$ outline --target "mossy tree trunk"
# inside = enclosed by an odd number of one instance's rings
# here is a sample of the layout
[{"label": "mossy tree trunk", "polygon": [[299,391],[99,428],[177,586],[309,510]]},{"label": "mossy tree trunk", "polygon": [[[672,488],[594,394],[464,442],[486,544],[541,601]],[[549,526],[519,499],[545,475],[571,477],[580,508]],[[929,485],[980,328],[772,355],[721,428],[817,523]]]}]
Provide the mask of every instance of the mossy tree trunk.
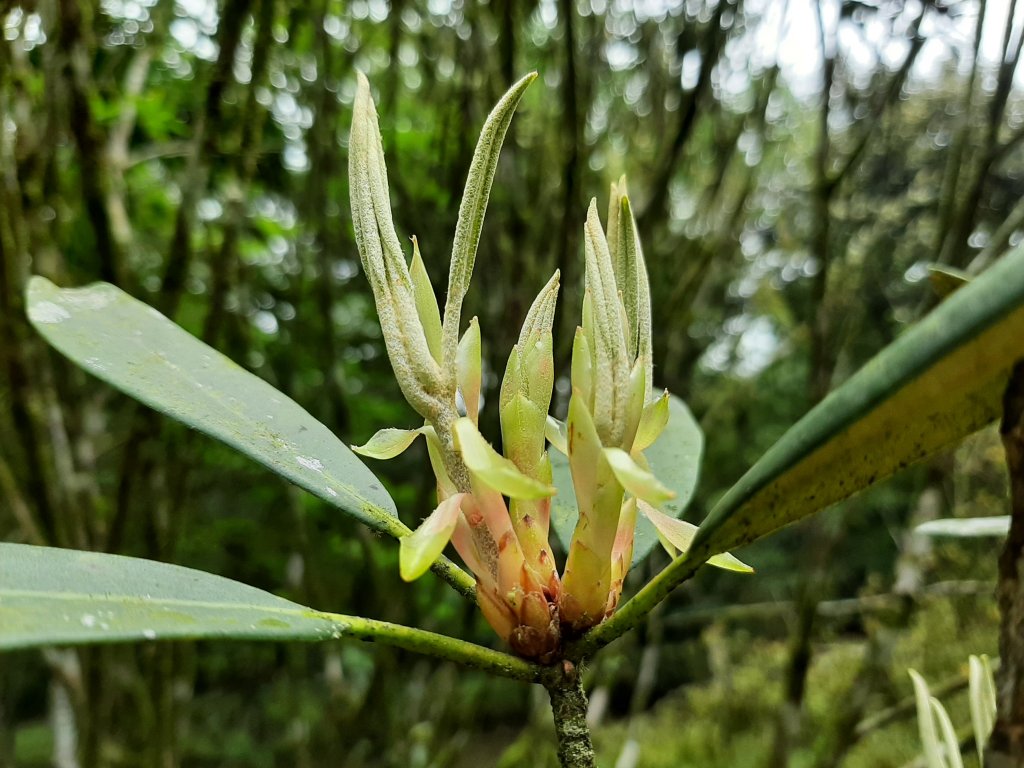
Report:
[{"label": "mossy tree trunk", "polygon": [[1006,454],[1010,479],[1011,525],[1007,541],[999,562],[999,578],[997,594],[1001,615],[1000,646],[1000,668],[997,679],[997,719],[986,754],[986,765],[992,768],[1006,768],[1024,766],[1024,360],[1017,364],[1006,391],[1001,434]]},{"label": "mossy tree trunk", "polygon": [[588,701],[582,685],[579,667],[566,660],[544,683],[550,698],[557,740],[559,761],[562,768],[596,768],[596,760],[589,727],[586,720]]}]

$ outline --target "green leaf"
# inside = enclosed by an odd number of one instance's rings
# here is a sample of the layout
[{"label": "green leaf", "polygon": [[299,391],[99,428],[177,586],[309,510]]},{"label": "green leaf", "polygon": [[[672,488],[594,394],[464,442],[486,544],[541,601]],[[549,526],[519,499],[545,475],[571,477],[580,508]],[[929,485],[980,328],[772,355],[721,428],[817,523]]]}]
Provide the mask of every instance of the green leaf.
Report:
[{"label": "green leaf", "polygon": [[316,611],[239,582],[180,566],[115,555],[0,542],[0,650],[64,644],[83,644],[180,639],[301,640],[315,641],[347,638],[378,642],[518,679],[537,680],[539,668],[521,659],[440,634],[378,620]]},{"label": "green leaf", "polygon": [[228,638],[260,640],[320,640],[343,636],[347,628],[337,619],[244,584],[206,573],[174,565],[113,555],[0,542],[0,650],[55,644],[74,644],[166,639]]},{"label": "green leaf", "polygon": [[659,397],[645,406],[638,426],[632,450],[644,451],[657,440],[668,421],[669,415],[669,398],[667,391]]},{"label": "green leaf", "polygon": [[527,88],[538,75],[533,71],[513,84],[494,107],[483,125],[470,166],[458,216],[451,258],[447,296],[442,323],[444,359],[449,361],[455,358],[462,304],[473,270],[491,187],[497,167],[500,151],[514,112]]},{"label": "green leaf", "polygon": [[873,359],[790,429],[722,498],[701,526],[691,552],[700,557],[738,547],[831,505],[973,433],[1000,416],[1002,397],[1013,364],[1024,356],[1024,249],[1019,247],[955,293]]},{"label": "green leaf", "polygon": [[[412,276],[395,229],[392,215],[386,166],[376,110],[366,77],[357,71],[357,82],[349,144],[349,177],[353,230],[364,271],[373,291],[377,314],[390,360],[400,387],[409,404],[426,420],[435,415],[444,386],[441,370],[428,339],[430,319],[424,326],[420,313],[426,298],[422,282],[418,287]],[[442,357],[450,362],[454,357],[454,348],[451,355]],[[425,278],[425,271],[418,277]]]},{"label": "green leaf", "polygon": [[969,659],[969,703],[976,748],[979,756],[979,765],[984,765],[984,750],[993,728],[996,715],[996,699],[994,678],[988,657],[971,655]]},{"label": "green leaf", "polygon": [[911,668],[908,673],[912,680],[914,689],[919,732],[927,768],[949,768],[943,756],[943,750],[939,737],[932,706],[932,700],[927,684],[921,675]]},{"label": "green leaf", "polygon": [[630,370],[632,361],[628,359],[625,334],[624,311],[613,271],[610,252],[597,212],[596,199],[591,199],[584,230],[585,274],[585,291],[590,300],[593,325],[585,321],[584,326],[593,356],[593,402],[591,413],[602,443],[607,446],[618,446],[623,442],[626,420],[625,405],[628,400]]},{"label": "green leaf", "polygon": [[481,350],[481,335],[477,317],[473,317],[468,327],[458,345],[456,356],[456,381],[464,403],[467,416],[474,424],[478,423],[479,416],[482,375]]},{"label": "green leaf", "polygon": [[636,336],[636,344],[635,355],[644,363],[646,387],[645,400],[651,398],[653,383],[653,335],[650,288],[649,280],[636,223],[626,191],[625,177],[622,176],[618,191],[621,196],[621,220],[624,231],[625,248],[623,254],[628,276],[628,286],[622,288],[626,296],[626,307],[630,317],[630,329]]},{"label": "green leaf", "polygon": [[654,474],[641,466],[626,452],[618,448],[604,448],[604,454],[616,478],[625,490],[638,498],[657,506],[673,498],[675,493],[663,485]]},{"label": "green leaf", "polygon": [[931,697],[930,703],[941,730],[944,748],[944,754],[948,765],[952,768],[964,768],[957,735],[947,712],[938,699]]},{"label": "green leaf", "polygon": [[1003,516],[980,517],[974,518],[945,518],[929,521],[918,526],[913,531],[918,534],[933,537],[942,536],[961,538],[990,537],[1003,538],[1009,533],[1011,519],[1009,515]]},{"label": "green leaf", "polygon": [[[698,527],[686,521],[669,517],[644,501],[639,501],[638,506],[639,510],[647,517],[657,530],[662,545],[673,559],[688,552]],[[727,570],[743,573],[753,573],[755,569],[728,553],[713,556],[708,560],[708,564]]]},{"label": "green leaf", "polygon": [[440,312],[430,279],[425,267],[418,244],[417,238],[413,236],[412,240],[414,253],[410,271],[417,314],[420,320],[429,349],[433,357],[438,364],[442,364],[442,352],[441,325]]},{"label": "green leaf", "polygon": [[423,428],[414,430],[391,428],[386,428],[377,431],[365,445],[351,447],[355,453],[380,460],[386,460],[396,457],[405,451],[423,431]]},{"label": "green leaf", "polygon": [[552,276],[538,294],[528,311],[519,336],[518,343],[526,352],[526,347],[537,337],[541,337],[552,332],[560,282],[560,270],[556,270]]},{"label": "green leaf", "polygon": [[[668,395],[668,423],[656,441],[644,454],[651,471],[676,496],[660,505],[661,511],[674,518],[680,517],[692,498],[698,479],[704,439],[701,430],[684,402],[674,395]],[[578,517],[577,506],[567,456],[554,450],[550,455],[553,472],[553,482],[559,492],[552,501],[552,524],[560,541],[568,549]],[[643,560],[658,543],[658,535],[653,525],[642,515],[638,515],[634,539],[633,566]]]},{"label": "green leaf", "polygon": [[567,428],[565,422],[560,421],[549,415],[547,415],[545,425],[545,437],[552,446],[563,455],[563,458],[567,456],[568,451],[567,442]]},{"label": "green leaf", "polygon": [[76,364],[135,399],[231,446],[327,502],[377,529],[396,536],[400,528],[394,504],[377,479],[326,426],[281,392],[180,328],[160,313],[109,284],[98,283],[84,288],[60,289],[44,278],[32,277],[27,288],[28,318],[44,338]]}]

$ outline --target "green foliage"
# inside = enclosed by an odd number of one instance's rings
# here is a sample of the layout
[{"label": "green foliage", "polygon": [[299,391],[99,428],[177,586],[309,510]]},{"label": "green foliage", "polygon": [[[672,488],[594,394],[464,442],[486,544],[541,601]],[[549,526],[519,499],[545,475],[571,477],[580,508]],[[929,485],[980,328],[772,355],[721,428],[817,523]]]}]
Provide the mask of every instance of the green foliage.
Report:
[{"label": "green foliage", "polygon": [[[615,765],[628,739],[640,745],[636,768],[760,768],[771,749],[775,725],[773,715],[783,703],[786,656],[784,641],[766,638],[763,632],[727,631],[711,622],[697,639],[702,658],[716,660],[700,679],[678,687],[641,714],[603,724],[595,733],[600,765]],[[997,623],[993,601],[986,601],[980,617],[976,600],[934,601],[926,605],[894,645],[895,656],[876,672],[869,700],[874,711],[907,702],[908,690],[905,662],[926,665],[928,677],[941,681],[964,673],[963,660],[974,643],[990,643]],[[820,765],[834,742],[850,689],[864,672],[861,663],[868,648],[859,640],[828,631],[809,672],[805,722],[815,737],[791,755],[789,765],[798,768]],[[913,706],[888,724],[857,737],[840,763],[845,768],[905,768],[921,750]],[[526,768],[552,758],[536,730],[529,730],[502,755],[501,768]],[[955,723],[970,721],[966,697],[959,694],[948,702]],[[947,639],[939,654],[934,642],[930,648],[922,641],[935,635]],[[662,674],[669,674],[670,657],[663,659]],[[968,629],[964,627],[972,615],[980,620]]]},{"label": "green foliage", "polygon": [[169,639],[335,640],[344,637],[376,641],[489,670],[499,675],[536,682],[540,670],[520,659],[433,633],[365,618],[318,612],[248,586],[205,573],[147,560],[55,548],[0,543],[3,560],[0,614],[0,650],[36,647],[59,643],[85,645],[110,642]]},{"label": "green foliage", "polygon": [[[476,281],[463,310],[484,328],[481,433],[496,437],[500,373],[537,288],[559,267],[563,284],[555,337],[568,339],[581,310],[580,230],[585,199],[628,171],[651,281],[657,386],[682,394],[708,439],[700,481],[686,514],[695,523],[819,398],[812,377],[836,387],[919,319],[932,302],[928,264],[974,276],[1020,234],[1020,95],[989,65],[1004,56],[988,48],[1009,19],[988,3],[984,52],[971,47],[979,0],[964,0],[951,14],[940,4],[853,3],[824,26],[838,57],[827,99],[816,72],[793,77],[792,58],[818,46],[774,50],[798,19],[780,19],[776,3],[337,3],[122,3],[38,3],[14,1],[0,10],[0,169],[0,539],[135,555],[218,573],[294,600],[493,642],[471,605],[435,578],[404,585],[398,577],[398,550],[323,499],[299,491],[231,449],[147,412],[50,353],[27,325],[22,298],[29,274],[42,274],[62,287],[109,279],[282,392],[335,434],[362,443],[381,425],[416,425],[394,382],[347,216],[347,126],[359,68],[377,88],[399,240],[418,235],[437,295],[473,148],[471,131],[520,70],[539,70],[505,143],[479,244]],[[69,691],[82,765],[335,765],[358,768],[488,762],[532,713],[526,686],[463,673],[377,644],[142,643],[60,651],[81,677],[65,677],[32,650],[5,657],[0,683],[0,763],[53,764],[49,695],[76,679],[103,685]],[[793,526],[739,553],[759,570],[757,579],[706,570],[662,610],[667,621],[742,604],[785,601],[810,577],[836,599],[889,590],[921,542],[906,535],[931,498],[941,518],[1005,514],[1006,479],[999,443],[991,431],[844,503],[819,522],[835,541],[826,573],[808,576],[816,554],[805,525]],[[812,648],[829,662],[808,681],[808,720],[793,760],[837,718],[832,702],[845,700],[852,670],[831,652],[871,637],[882,657],[898,635],[896,672],[872,686],[871,709],[906,695],[908,665],[937,682],[957,670],[969,652],[994,651],[994,606],[983,600],[975,609],[910,627],[849,618],[838,635],[816,631]],[[706,691],[722,669],[707,670],[697,631],[661,631],[654,622],[608,649],[588,671],[594,687],[614,681],[611,721],[624,717],[639,686],[636,662],[649,647],[665,654],[653,698],[678,704],[645,733],[662,742],[698,725],[677,689]],[[417,445],[377,470],[405,525],[413,529],[434,507],[426,451]],[[992,540],[942,539],[914,566],[921,585],[939,579],[995,580]],[[912,761],[918,738],[908,722],[859,744],[847,762],[859,768]],[[778,710],[752,707],[732,731],[735,743],[766,751]],[[793,626],[727,624],[742,649],[773,643]],[[783,648],[772,645],[773,661],[749,688],[776,702],[784,682]],[[624,600],[669,561],[655,549],[626,583]],[[901,86],[892,59],[919,39],[927,51]],[[728,711],[724,695],[697,705],[703,719]],[[568,382],[556,380],[552,414],[565,414]],[[955,724],[968,722],[966,701],[943,699]],[[884,46],[875,66],[856,53],[866,42]],[[556,370],[567,370],[569,348],[555,345]],[[184,280],[175,291],[164,280],[181,264]]]},{"label": "green foliage", "polygon": [[[723,498],[701,526],[686,557],[672,564],[611,620],[568,647],[578,661],[638,623],[709,556],[748,542],[839,500],[979,429],[998,415],[1007,376],[1017,357],[1016,340],[1024,331],[1024,249],[1017,249],[953,296],[800,420]],[[403,537],[409,530],[361,493],[361,484],[383,494],[375,479],[312,417],[264,382],[232,366],[168,320],[109,285],[63,292],[40,277],[29,283],[26,301],[30,320],[47,339],[75,361],[139,399],[232,445],[377,529]],[[501,139],[528,79],[516,86],[485,123],[484,155],[494,149],[478,188],[469,180],[471,229],[457,235],[442,346],[435,330],[431,347],[423,334],[420,305],[429,305],[429,280],[418,263],[419,303],[393,225],[376,115],[363,78],[354,126],[353,209],[364,267],[370,273],[388,349],[407,400],[428,420],[427,436],[442,504],[403,549],[402,576],[417,577],[456,531],[460,504],[470,489],[468,475],[490,487],[495,504],[503,494],[530,501],[555,492],[491,449],[477,430],[476,407],[469,418],[455,419],[453,373],[458,324]],[[661,485],[638,454],[666,426],[659,403],[650,402],[642,354],[630,370],[620,317],[612,263],[622,250],[615,217],[608,222],[615,251],[611,253],[592,202],[586,227],[588,298],[574,348],[567,448],[573,481],[559,478],[563,489],[595,482],[576,521],[563,511],[558,517],[574,526],[560,609],[576,613],[562,620],[580,633],[614,610],[631,555],[634,521],[641,498],[659,505],[679,493]],[[225,601],[198,599],[192,607],[197,634],[175,634],[165,605],[133,607],[146,593],[129,593],[102,600],[74,590],[75,574],[57,566],[58,586],[48,591],[78,610],[93,604],[98,614],[83,614],[81,626],[53,625],[51,611],[30,607],[36,594],[11,597],[25,619],[5,623],[11,648],[51,641],[77,642],[208,635],[219,630],[212,613]],[[541,671],[465,644],[453,644],[426,634],[355,619],[361,634],[524,679],[539,680]],[[501,581],[487,584],[481,604],[489,623],[525,657],[548,659],[560,649],[556,633],[529,652],[519,645],[519,627],[547,627],[548,609],[529,617],[530,601]],[[693,493],[704,438],[682,401],[668,401],[667,441],[659,445],[669,474],[681,468],[679,512]],[[514,564],[515,551],[496,546],[508,512],[477,499],[501,559],[482,569],[466,535],[456,541],[479,580],[511,568],[518,580],[531,572]],[[280,629],[308,639],[313,628],[288,624],[289,619],[315,617],[300,606],[280,606]],[[472,386],[457,378],[474,406],[480,393],[479,343],[473,342]],[[569,586],[592,572],[601,574],[595,589],[575,592]],[[935,709],[944,741],[954,738],[948,716]],[[350,633],[349,619],[343,619],[317,637]],[[616,519],[602,520],[597,499],[613,502]],[[630,548],[624,551],[616,531],[620,506]],[[612,576],[598,566],[602,546],[612,552]],[[659,531],[678,549],[689,544],[688,535]],[[539,581],[523,593],[546,604]],[[929,709],[923,681],[915,677],[920,706]],[[346,463],[335,468],[320,458],[325,449]],[[635,229],[625,237],[641,265]],[[461,572],[438,567],[458,587]],[[396,455],[412,441],[403,439],[385,454]],[[267,629],[272,618],[251,622],[247,628]],[[931,728],[921,731],[928,746],[938,738]],[[218,618],[242,626],[249,616]],[[658,424],[641,428],[642,411]],[[622,487],[638,498],[622,504]],[[122,342],[125,328],[132,327],[132,344]],[[600,496],[614,486],[619,496]],[[441,353],[446,370],[436,367]]]},{"label": "green foliage", "polygon": [[750,542],[778,528],[820,510],[969,435],[999,417],[1003,395],[1012,367],[1020,354],[1020,338],[1024,337],[1024,248],[1016,248],[975,281],[962,288],[837,389],[782,437],[719,502],[702,525],[694,547],[714,553]]},{"label": "green foliage", "polygon": [[0,650],[58,644],[210,638],[268,640],[320,640],[340,637],[347,629],[340,621],[257,589],[227,579],[178,566],[105,554],[0,543]]},{"label": "green foliage", "polygon": [[234,447],[280,475],[377,530],[394,535],[400,530],[393,501],[376,478],[333,433],[288,397],[194,337],[156,311],[109,284],[61,290],[42,277],[30,282],[26,299],[28,315],[35,328],[61,352],[93,374],[153,408]]},{"label": "green foliage", "polygon": [[[924,756],[928,768],[963,768],[964,763],[960,747],[961,738],[943,704],[930,692],[928,684],[922,676],[911,668],[908,672],[913,684],[918,725]],[[980,766],[984,765],[985,746],[991,733],[996,713],[996,699],[994,675],[987,656],[972,656],[969,659],[968,698],[971,716],[971,734]]]}]

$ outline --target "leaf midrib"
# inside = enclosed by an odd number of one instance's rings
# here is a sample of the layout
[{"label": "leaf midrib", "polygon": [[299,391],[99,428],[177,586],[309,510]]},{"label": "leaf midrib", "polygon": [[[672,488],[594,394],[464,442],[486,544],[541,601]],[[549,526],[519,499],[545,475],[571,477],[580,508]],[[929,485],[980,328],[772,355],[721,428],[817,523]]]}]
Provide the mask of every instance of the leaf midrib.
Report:
[{"label": "leaf midrib", "polygon": [[72,602],[76,601],[115,602],[133,603],[145,605],[237,610],[243,609],[294,616],[306,619],[315,619],[337,623],[338,619],[329,614],[296,604],[294,608],[269,606],[256,603],[241,603],[194,600],[183,598],[156,598],[133,595],[87,593],[42,591],[38,590],[14,590],[0,588],[0,605],[5,598],[30,598]]}]

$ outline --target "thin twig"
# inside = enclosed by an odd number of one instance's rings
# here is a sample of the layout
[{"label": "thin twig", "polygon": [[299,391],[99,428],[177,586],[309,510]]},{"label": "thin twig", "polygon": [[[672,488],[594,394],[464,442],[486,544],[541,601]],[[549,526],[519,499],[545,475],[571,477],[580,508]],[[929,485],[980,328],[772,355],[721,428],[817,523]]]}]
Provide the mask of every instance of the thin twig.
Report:
[{"label": "thin twig", "polygon": [[329,613],[319,613],[335,625],[338,639],[351,638],[369,642],[378,642],[387,645],[449,661],[504,677],[531,682],[540,682],[545,672],[544,668],[520,658],[466,641],[421,629],[365,618]]}]

